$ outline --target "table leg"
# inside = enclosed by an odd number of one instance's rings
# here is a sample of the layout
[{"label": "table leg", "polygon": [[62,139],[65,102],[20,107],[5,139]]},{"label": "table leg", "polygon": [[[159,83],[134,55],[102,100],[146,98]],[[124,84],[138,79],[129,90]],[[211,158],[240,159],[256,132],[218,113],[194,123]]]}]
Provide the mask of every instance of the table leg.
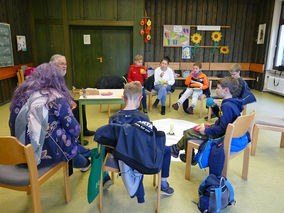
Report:
[{"label": "table leg", "polygon": [[80,136],[81,140],[81,145],[83,145],[83,121],[82,108],[82,104],[79,99],[79,116],[80,120],[81,134],[81,138]]}]

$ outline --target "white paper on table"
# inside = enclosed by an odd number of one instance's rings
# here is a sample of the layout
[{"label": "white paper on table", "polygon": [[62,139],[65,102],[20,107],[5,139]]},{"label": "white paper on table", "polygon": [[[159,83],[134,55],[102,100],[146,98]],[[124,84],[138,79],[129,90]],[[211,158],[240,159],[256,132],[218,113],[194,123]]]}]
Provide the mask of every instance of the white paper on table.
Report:
[{"label": "white paper on table", "polygon": [[[184,130],[186,130],[192,128],[198,124],[183,120],[173,119],[167,118],[169,119],[165,119],[157,120],[153,121],[154,126],[160,131],[164,131],[166,135],[166,145],[169,146],[175,144],[182,138]],[[169,134],[171,124],[175,125],[174,126],[174,135],[169,135],[168,132]],[[181,159],[172,157],[171,160],[174,161],[181,161],[179,160]],[[185,153],[184,149],[183,151],[180,151],[180,153]]]}]

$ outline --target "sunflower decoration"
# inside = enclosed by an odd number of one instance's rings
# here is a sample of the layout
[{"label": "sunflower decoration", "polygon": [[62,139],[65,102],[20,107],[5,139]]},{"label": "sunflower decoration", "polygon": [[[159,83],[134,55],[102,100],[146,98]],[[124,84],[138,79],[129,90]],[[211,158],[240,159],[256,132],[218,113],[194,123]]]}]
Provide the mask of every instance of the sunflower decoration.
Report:
[{"label": "sunflower decoration", "polygon": [[212,54],[214,55],[216,48],[219,44],[219,40],[220,41],[222,36],[221,32],[216,31],[212,33],[211,36],[211,37],[214,42],[214,48],[212,50]]},{"label": "sunflower decoration", "polygon": [[229,53],[229,49],[228,46],[222,46],[220,49],[220,53],[227,54]]},{"label": "sunflower decoration", "polygon": [[197,47],[198,47],[200,42],[202,38],[202,36],[198,33],[196,33],[191,36],[191,40],[194,44],[194,48],[192,50],[193,56],[195,56],[195,51]]}]

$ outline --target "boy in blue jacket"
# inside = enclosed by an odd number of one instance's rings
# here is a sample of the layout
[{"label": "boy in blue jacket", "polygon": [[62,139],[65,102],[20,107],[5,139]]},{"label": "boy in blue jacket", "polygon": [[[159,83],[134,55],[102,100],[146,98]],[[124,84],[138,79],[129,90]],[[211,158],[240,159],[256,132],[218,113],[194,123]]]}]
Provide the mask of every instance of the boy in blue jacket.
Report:
[{"label": "boy in blue jacket", "polygon": [[[218,81],[216,91],[217,96],[223,100],[221,105],[218,109],[219,113],[218,112],[219,118],[212,127],[207,127],[209,128],[202,127],[197,131],[192,128],[184,131],[184,135],[177,144],[171,146],[171,151],[173,157],[177,158],[180,150],[187,150],[187,141],[190,139],[198,139],[207,140],[210,138],[218,138],[224,135],[228,124],[234,122],[236,118],[240,115],[243,110],[243,100],[233,97],[238,88],[239,83],[237,79],[231,77],[227,77]],[[186,154],[181,154],[180,159],[184,162],[186,162]]]},{"label": "boy in blue jacket", "polygon": [[[109,118],[109,123],[124,124],[126,123],[131,124],[135,123],[138,121],[145,121],[150,122],[149,117],[143,113],[139,112],[139,108],[140,102],[143,98],[142,93],[142,87],[139,81],[133,81],[127,84],[126,84],[124,88],[123,99],[126,105],[124,109],[116,113]],[[174,188],[170,187],[167,181],[168,176],[169,178],[169,173],[171,157],[171,151],[170,147],[165,146],[163,161],[162,165],[161,184],[161,194],[167,195],[169,196],[174,194]],[[106,176],[104,181],[106,185],[111,181],[109,176]],[[144,197],[144,191],[143,187],[137,193],[143,194]]]}]

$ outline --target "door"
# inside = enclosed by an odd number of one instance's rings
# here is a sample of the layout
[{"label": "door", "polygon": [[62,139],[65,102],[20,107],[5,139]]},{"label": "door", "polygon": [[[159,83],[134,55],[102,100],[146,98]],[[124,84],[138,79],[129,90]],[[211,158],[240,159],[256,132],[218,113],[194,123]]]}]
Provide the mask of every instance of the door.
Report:
[{"label": "door", "polygon": [[[78,88],[94,87],[99,78],[105,75],[116,75],[121,76],[127,73],[129,69],[129,66],[132,62],[132,37],[133,39],[132,31],[132,27],[97,27],[75,26],[71,26],[71,45],[73,80],[73,85]],[[90,37],[90,43],[87,41],[84,42],[84,36],[88,41],[88,37]]]}]

